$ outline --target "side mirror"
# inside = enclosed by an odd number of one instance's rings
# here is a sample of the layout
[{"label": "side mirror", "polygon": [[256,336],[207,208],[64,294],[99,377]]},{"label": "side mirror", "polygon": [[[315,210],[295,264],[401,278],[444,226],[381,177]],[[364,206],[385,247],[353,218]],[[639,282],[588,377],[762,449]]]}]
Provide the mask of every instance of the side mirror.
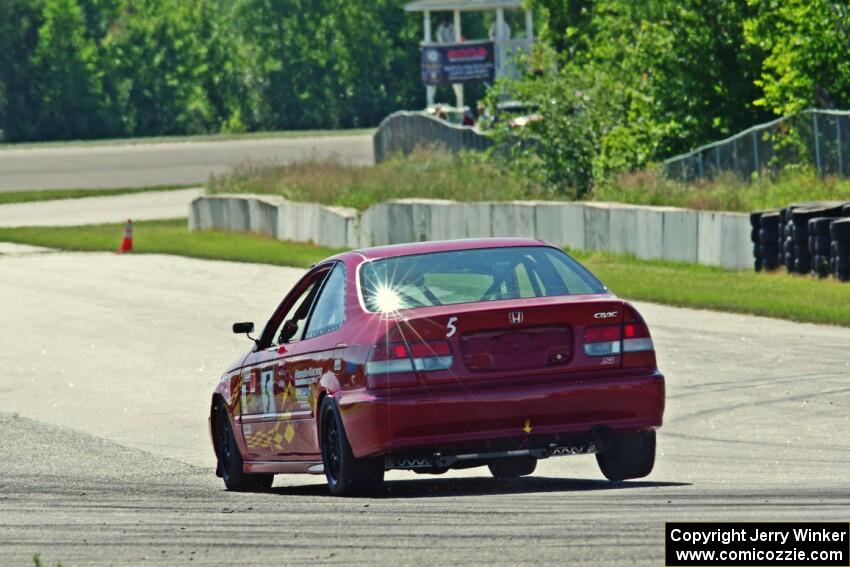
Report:
[{"label": "side mirror", "polygon": [[238,323],[234,323],[232,326],[232,330],[234,334],[246,334],[250,333],[254,331],[254,326],[253,322],[242,322]]},{"label": "side mirror", "polygon": [[279,342],[283,343],[287,342],[295,335],[299,328],[298,323],[290,319],[285,322],[283,326],[279,335]]}]

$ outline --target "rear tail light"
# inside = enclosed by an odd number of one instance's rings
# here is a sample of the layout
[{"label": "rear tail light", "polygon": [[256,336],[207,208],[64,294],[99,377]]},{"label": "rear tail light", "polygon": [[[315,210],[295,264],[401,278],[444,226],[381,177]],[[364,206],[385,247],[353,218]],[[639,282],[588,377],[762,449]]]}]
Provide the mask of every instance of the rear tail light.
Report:
[{"label": "rear tail light", "polygon": [[654,347],[647,325],[642,321],[633,321],[616,325],[592,326],[585,329],[583,344],[584,353],[588,356],[597,357],[623,355],[622,363],[624,367],[655,366]]},{"label": "rear tail light", "polygon": [[651,351],[655,349],[647,327],[643,322],[632,322],[623,325],[623,353]]},{"label": "rear tail light", "polygon": [[373,350],[366,364],[366,375],[397,373],[424,372],[449,369],[453,364],[453,358],[450,345],[447,341],[421,341],[419,342],[395,343],[388,343],[377,345]]}]

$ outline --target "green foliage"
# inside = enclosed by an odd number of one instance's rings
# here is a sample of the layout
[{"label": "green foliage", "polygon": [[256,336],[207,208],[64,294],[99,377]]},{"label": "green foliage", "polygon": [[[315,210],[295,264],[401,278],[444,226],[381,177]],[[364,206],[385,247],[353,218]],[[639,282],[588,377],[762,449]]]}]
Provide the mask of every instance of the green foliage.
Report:
[{"label": "green foliage", "polygon": [[0,0],[0,86],[0,139],[10,140],[37,139],[38,130],[33,119],[37,114],[39,103],[36,91],[38,85],[36,68],[33,63],[33,54],[38,43],[39,31],[43,21],[42,13],[43,1],[27,0]]},{"label": "green foliage", "polygon": [[102,85],[97,73],[97,50],[93,41],[87,37],[83,13],[76,0],[46,0],[42,15],[43,21],[38,31],[38,42],[33,55],[34,71],[38,82],[36,93],[40,102],[36,110],[35,121],[39,137],[46,139],[69,139],[95,137],[104,134],[101,119]]},{"label": "green foliage", "polygon": [[235,5],[233,18],[251,51],[250,61],[261,93],[261,106],[256,119],[261,127],[308,128],[358,127],[376,124],[392,110],[421,106],[422,89],[419,81],[417,44],[420,34],[418,21],[403,12],[401,2],[393,0],[240,0]]},{"label": "green foliage", "polygon": [[811,106],[825,107],[846,106],[850,103],[850,63],[846,56],[850,43],[850,16],[846,2],[834,2],[827,0],[748,0],[754,13],[745,26],[747,41],[765,52],[766,56],[760,78],[755,82],[765,91],[756,103],[780,114],[789,114]]},{"label": "green foliage", "polygon": [[9,141],[162,135],[371,126],[396,109],[421,106],[423,93],[418,75],[419,20],[402,10],[402,0],[232,0],[4,0],[0,2],[0,140]]},{"label": "green foliage", "polygon": [[[538,152],[539,161],[530,163],[532,171],[540,169],[536,177],[554,185],[560,193],[584,195],[594,183],[614,172],[634,170],[698,144],[727,135],[767,116],[751,104],[759,94],[754,82],[760,63],[760,53],[743,40],[743,27],[750,9],[745,0],[717,2],[709,0],[657,0],[637,3],[626,0],[599,0],[595,2],[540,0],[546,19],[545,34],[558,49],[554,62],[532,65],[533,69],[544,69],[503,86],[500,93],[531,102],[538,107],[543,120],[514,136],[503,130],[496,135],[516,153],[516,147],[524,148],[524,158]],[[525,170],[530,160],[521,160]]]}]

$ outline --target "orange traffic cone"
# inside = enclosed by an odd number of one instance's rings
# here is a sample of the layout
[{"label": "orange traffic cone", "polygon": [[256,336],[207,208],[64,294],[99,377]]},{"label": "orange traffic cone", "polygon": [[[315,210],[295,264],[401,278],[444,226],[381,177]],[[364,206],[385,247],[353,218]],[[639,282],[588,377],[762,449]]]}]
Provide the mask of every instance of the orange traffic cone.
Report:
[{"label": "orange traffic cone", "polygon": [[131,251],[133,247],[132,226],[132,221],[128,219],[126,224],[124,233],[124,237],[119,250],[119,254],[127,253]]}]

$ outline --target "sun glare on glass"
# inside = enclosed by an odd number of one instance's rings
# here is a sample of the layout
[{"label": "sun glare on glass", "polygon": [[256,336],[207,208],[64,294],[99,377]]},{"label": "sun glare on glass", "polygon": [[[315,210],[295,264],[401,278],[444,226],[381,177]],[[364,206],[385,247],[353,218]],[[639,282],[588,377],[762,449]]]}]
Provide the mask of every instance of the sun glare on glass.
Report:
[{"label": "sun glare on glass", "polygon": [[374,297],[374,303],[379,312],[388,313],[398,311],[402,306],[402,302],[398,293],[394,290],[387,286],[382,284],[375,290]]}]

